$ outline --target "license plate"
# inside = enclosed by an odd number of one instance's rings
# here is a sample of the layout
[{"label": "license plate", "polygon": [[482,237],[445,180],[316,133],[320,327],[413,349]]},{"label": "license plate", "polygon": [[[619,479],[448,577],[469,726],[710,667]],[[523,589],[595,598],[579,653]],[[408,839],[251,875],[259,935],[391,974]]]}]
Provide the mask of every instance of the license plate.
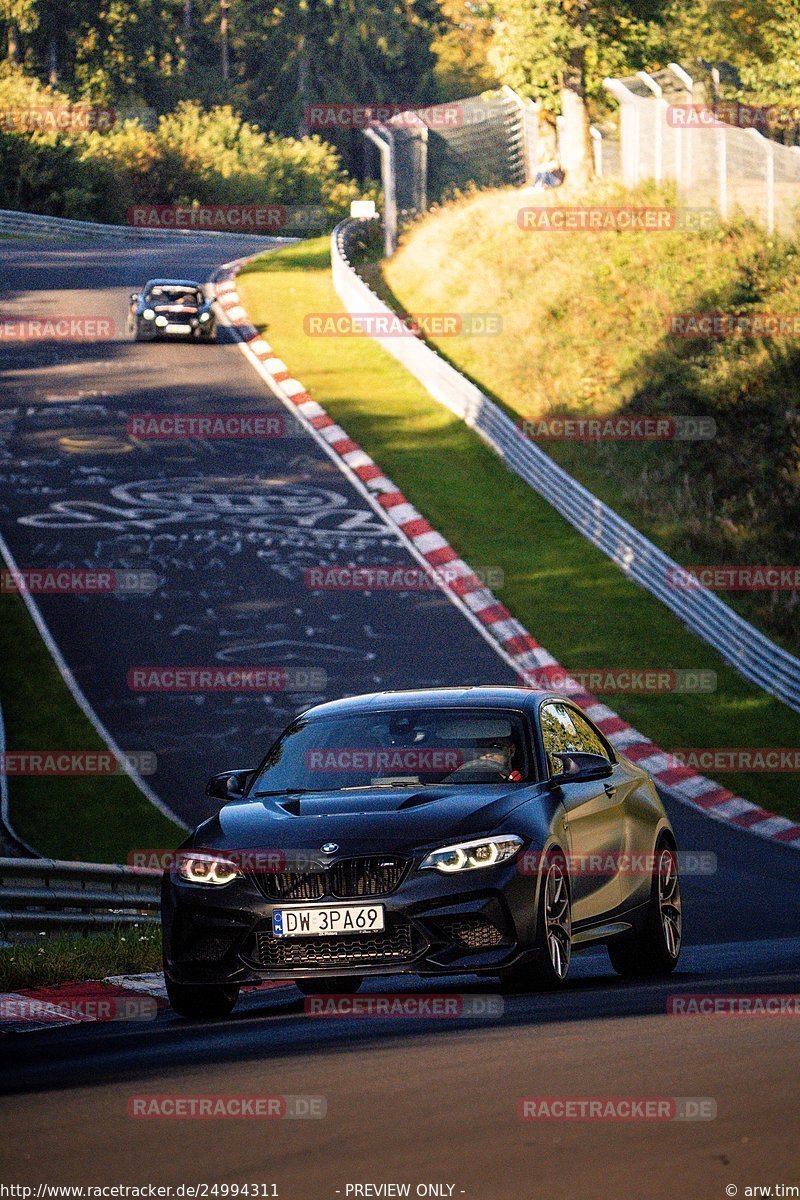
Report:
[{"label": "license plate", "polygon": [[347,906],[301,907],[273,910],[273,932],[276,937],[330,936],[380,931],[384,930],[384,907],[380,905],[345,905]]},{"label": "license plate", "polygon": [[183,324],[170,323],[165,326],[165,333],[186,334],[190,333],[192,328],[191,325]]}]

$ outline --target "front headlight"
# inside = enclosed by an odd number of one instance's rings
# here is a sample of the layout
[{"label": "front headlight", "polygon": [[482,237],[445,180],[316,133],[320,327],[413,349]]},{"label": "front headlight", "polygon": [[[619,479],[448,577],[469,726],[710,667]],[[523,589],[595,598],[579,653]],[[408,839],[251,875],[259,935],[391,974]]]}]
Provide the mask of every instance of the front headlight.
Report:
[{"label": "front headlight", "polygon": [[149,321],[155,319],[155,311],[150,308],[144,309],[142,314],[143,318]]},{"label": "front headlight", "polygon": [[495,837],[481,839],[447,846],[429,853],[420,865],[420,869],[435,869],[443,873],[451,873],[494,866],[506,861],[513,857],[523,844],[523,839],[516,835],[500,835]]},{"label": "front headlight", "polygon": [[168,323],[167,317],[162,314],[155,318],[155,322],[157,326],[162,327],[166,326]]},{"label": "front headlight", "polygon": [[179,853],[176,866],[178,876],[187,882],[217,886],[223,886],[230,883],[235,878],[240,876],[241,872],[237,864],[221,855],[205,852],[184,851]]},{"label": "front headlight", "polygon": [[210,313],[207,311],[200,313],[199,318],[200,322],[207,322],[210,318]]}]

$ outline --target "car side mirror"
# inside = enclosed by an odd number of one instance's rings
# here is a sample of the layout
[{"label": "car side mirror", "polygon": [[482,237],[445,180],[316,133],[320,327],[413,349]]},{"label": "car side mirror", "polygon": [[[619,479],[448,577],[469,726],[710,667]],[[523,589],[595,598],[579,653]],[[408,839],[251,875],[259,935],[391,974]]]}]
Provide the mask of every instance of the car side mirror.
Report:
[{"label": "car side mirror", "polygon": [[140,299],[140,295],[137,291],[130,294],[130,299],[131,303],[136,303]]},{"label": "car side mirror", "polygon": [[249,779],[252,774],[252,769],[240,769],[231,771],[226,771],[214,776],[208,781],[205,791],[206,796],[211,797],[225,801],[243,796]]},{"label": "car side mirror", "polygon": [[552,777],[560,784],[565,784],[586,782],[608,778],[613,772],[612,764],[602,755],[585,752],[576,752],[566,753],[560,752],[551,754],[551,759],[558,760],[562,765],[564,771]]}]

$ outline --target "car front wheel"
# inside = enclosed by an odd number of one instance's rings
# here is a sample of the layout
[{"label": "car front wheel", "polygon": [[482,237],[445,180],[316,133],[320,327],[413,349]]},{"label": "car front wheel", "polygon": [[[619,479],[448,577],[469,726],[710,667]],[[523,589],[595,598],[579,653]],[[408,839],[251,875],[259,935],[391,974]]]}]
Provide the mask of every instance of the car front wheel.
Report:
[{"label": "car front wheel", "polygon": [[173,1009],[179,1016],[198,1019],[207,1018],[222,1018],[228,1016],[236,1004],[239,994],[239,985],[189,985],[172,982],[167,976],[166,981],[167,996]]},{"label": "car front wheel", "polygon": [[669,975],[674,969],[680,954],[682,935],[682,905],[676,851],[662,840],[656,849],[655,868],[645,924],[640,931],[623,935],[608,944],[609,957],[615,971],[624,977]]},{"label": "car front wheel", "polygon": [[566,862],[561,853],[554,853],[547,858],[540,893],[537,927],[537,940],[538,958],[535,962],[511,969],[500,977],[505,991],[522,992],[555,989],[562,986],[566,980],[571,962],[572,936],[571,900]]}]

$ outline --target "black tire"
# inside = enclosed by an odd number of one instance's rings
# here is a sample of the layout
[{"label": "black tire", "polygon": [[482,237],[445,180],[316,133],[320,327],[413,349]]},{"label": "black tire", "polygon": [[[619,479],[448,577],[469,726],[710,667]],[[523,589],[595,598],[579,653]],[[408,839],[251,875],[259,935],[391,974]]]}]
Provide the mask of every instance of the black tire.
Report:
[{"label": "black tire", "polygon": [[336,977],[313,979],[299,979],[295,981],[297,988],[305,995],[348,994],[357,992],[363,983],[363,977],[354,976],[350,977]]},{"label": "black tire", "polygon": [[501,974],[501,986],[506,993],[519,993],[560,989],[565,984],[571,960],[572,938],[571,900],[566,860],[560,851],[550,853],[545,861],[540,889],[536,941],[538,956],[534,962],[515,967]]},{"label": "black tire", "polygon": [[198,1019],[223,1018],[229,1015],[237,1002],[240,990],[238,985],[189,985],[172,982],[167,976],[166,981],[167,994],[172,1008],[181,1017]]},{"label": "black tire", "polygon": [[676,851],[671,842],[662,838],[655,851],[655,865],[646,919],[642,929],[615,939],[608,944],[608,953],[614,970],[623,977],[645,977],[668,976],[676,967],[680,953],[682,933],[682,911]]}]

